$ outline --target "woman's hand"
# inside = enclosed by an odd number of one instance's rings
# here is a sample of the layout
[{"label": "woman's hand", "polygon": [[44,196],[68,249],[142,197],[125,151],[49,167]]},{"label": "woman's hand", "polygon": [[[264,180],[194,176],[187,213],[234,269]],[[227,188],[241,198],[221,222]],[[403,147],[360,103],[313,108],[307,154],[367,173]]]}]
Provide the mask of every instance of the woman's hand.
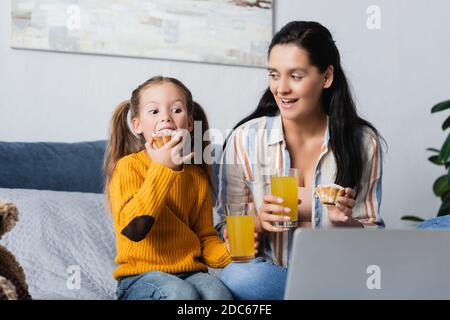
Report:
[{"label": "woman's hand", "polygon": [[338,226],[346,226],[355,225],[355,223],[360,224],[352,218],[352,211],[356,203],[355,198],[356,194],[354,190],[350,188],[345,188],[345,195],[337,198],[336,205],[332,206],[327,206],[328,212],[328,218],[331,224]]},{"label": "woman's hand", "polygon": [[148,154],[150,158],[154,161],[164,165],[170,169],[178,171],[182,169],[183,163],[189,160],[194,156],[193,152],[188,155],[184,156],[182,155],[183,147],[183,143],[181,143],[184,139],[187,133],[188,134],[187,130],[177,130],[172,139],[160,148],[158,149],[153,147],[153,138],[150,136],[150,140],[145,143],[145,147]]},{"label": "woman's hand", "polygon": [[[258,250],[260,238],[260,234],[257,232],[255,232],[254,235],[255,240],[254,244],[255,252],[255,256],[258,252]],[[228,233],[227,228],[224,228],[223,231],[223,235],[224,241],[226,245],[228,252],[230,252],[230,250],[228,238]]]},{"label": "woman's hand", "polygon": [[276,227],[271,224],[276,221],[281,222],[289,221],[291,217],[284,215],[290,212],[290,208],[280,205],[284,200],[274,195],[265,195],[263,199],[263,203],[260,209],[255,226],[255,230],[258,232],[268,231],[271,232],[283,232],[288,230],[288,228]]}]

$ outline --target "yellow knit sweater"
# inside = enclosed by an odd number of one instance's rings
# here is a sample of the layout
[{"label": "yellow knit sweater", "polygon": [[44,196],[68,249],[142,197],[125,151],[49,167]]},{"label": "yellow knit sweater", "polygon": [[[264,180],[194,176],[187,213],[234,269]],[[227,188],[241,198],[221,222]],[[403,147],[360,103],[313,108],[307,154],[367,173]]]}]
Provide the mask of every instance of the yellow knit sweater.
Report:
[{"label": "yellow knit sweater", "polygon": [[[108,189],[116,234],[117,255],[115,261],[119,265],[113,274],[116,279],[127,276],[139,274],[153,270],[157,270],[168,273],[178,273],[194,271],[207,271],[207,266],[218,268],[226,266],[231,260],[225,245],[217,236],[212,219],[212,207],[207,176],[201,169],[193,165],[185,165],[181,171],[174,171],[161,164],[151,161],[145,150],[124,157],[118,161],[109,184]],[[136,242],[129,239],[121,233],[133,219],[142,216],[149,216],[155,219],[151,229],[143,240]]]}]

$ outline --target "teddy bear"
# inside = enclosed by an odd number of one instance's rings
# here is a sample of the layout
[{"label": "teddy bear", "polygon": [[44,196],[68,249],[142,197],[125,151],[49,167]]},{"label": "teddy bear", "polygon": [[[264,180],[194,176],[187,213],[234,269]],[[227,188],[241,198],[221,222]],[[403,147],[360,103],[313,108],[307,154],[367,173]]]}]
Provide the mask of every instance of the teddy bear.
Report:
[{"label": "teddy bear", "polygon": [[[23,270],[15,258],[13,254],[4,247],[0,245],[0,300],[31,300],[31,296],[28,292],[28,287],[26,283],[25,274]],[[14,227],[18,220],[18,211],[16,206],[11,203],[6,203],[0,200],[0,238]]]}]

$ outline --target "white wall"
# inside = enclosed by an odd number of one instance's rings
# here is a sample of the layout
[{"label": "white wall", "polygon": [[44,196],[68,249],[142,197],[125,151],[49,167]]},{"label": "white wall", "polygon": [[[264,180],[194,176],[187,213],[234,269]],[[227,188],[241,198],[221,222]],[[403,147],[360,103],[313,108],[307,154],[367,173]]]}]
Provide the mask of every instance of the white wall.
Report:
[{"label": "white wall", "polygon": [[48,52],[11,49],[9,45],[10,29],[10,1],[1,0],[0,5],[0,99],[1,116],[0,123],[0,140],[44,141],[74,141],[106,138],[111,114],[115,106],[121,101],[129,98],[132,90],[138,85],[154,75],[161,74],[178,78],[183,81],[192,92],[195,99],[207,109],[211,123],[223,130],[245,114],[255,106],[261,93],[265,89],[266,79],[265,69],[144,59]]},{"label": "white wall", "polygon": [[[422,0],[342,0],[338,1],[326,0],[277,0],[275,7],[275,30],[291,20],[316,20],[327,26],[334,35],[341,52],[344,67],[353,86],[359,110],[363,116],[377,127],[387,140],[390,148],[385,159],[382,213],[389,227],[403,227],[408,225],[399,220],[403,214],[417,214],[427,218],[433,216],[439,207],[439,200],[432,194],[431,185],[443,170],[427,162],[427,147],[440,147],[446,137],[439,127],[446,114],[430,115],[430,107],[437,102],[450,98],[450,61],[449,22],[450,3],[445,0],[426,1]],[[19,50],[9,49],[10,19],[10,1],[0,1],[0,141],[73,141],[103,139],[107,137],[108,124],[112,110],[118,102],[129,97],[130,92],[136,85],[156,73],[179,78],[192,90],[194,97],[207,109],[211,126],[223,130],[231,127],[241,118],[253,109],[266,85],[266,71],[262,69],[168,61]],[[381,10],[381,30],[369,30],[366,26],[367,15],[366,10],[369,5],[377,5]]]}]

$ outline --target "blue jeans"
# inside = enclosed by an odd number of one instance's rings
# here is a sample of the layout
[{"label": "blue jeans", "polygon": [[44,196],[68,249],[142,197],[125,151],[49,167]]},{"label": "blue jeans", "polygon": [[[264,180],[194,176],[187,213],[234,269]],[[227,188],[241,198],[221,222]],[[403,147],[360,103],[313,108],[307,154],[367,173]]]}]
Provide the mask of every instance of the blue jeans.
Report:
[{"label": "blue jeans", "polygon": [[447,216],[443,216],[430,219],[423,222],[417,225],[417,228],[422,229],[450,229],[450,215],[445,215]]},{"label": "blue jeans", "polygon": [[247,263],[237,263],[233,262],[223,269],[219,276],[222,282],[226,285],[233,295],[236,300],[283,300],[284,292],[287,276],[287,269],[265,260],[264,258],[258,257]]},{"label": "blue jeans", "polygon": [[232,295],[222,282],[218,278],[206,273],[199,272],[176,274],[170,274],[158,271],[151,271],[142,274],[122,278],[118,280],[117,296],[119,300],[214,300],[232,300]]}]

